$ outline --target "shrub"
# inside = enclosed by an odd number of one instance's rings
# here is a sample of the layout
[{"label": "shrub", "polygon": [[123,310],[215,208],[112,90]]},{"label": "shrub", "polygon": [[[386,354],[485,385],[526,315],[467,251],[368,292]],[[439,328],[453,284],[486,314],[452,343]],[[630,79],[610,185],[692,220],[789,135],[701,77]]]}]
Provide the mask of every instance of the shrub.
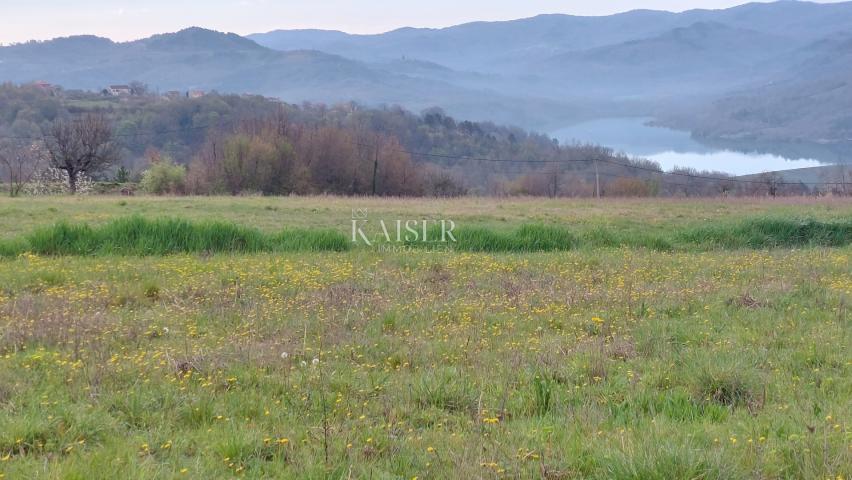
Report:
[{"label": "shrub", "polygon": [[120,166],[115,175],[114,181],[121,184],[130,182],[130,173],[128,169],[124,166]]},{"label": "shrub", "polygon": [[182,194],[186,192],[186,169],[180,165],[176,165],[166,158],[153,164],[151,167],[142,174],[141,186],[142,190],[148,193],[159,195],[168,194]]}]

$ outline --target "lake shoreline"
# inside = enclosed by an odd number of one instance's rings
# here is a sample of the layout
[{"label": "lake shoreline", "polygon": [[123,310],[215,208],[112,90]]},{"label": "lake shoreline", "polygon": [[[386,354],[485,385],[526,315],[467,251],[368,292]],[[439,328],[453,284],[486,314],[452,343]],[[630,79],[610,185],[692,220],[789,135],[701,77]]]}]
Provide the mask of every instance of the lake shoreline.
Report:
[{"label": "lake shoreline", "polygon": [[710,143],[697,139],[689,132],[652,124],[653,117],[643,116],[639,117],[611,117],[582,122],[551,131],[550,135],[564,143],[591,143],[603,145],[633,157],[640,157],[656,162],[666,171],[676,167],[694,168],[698,170],[723,172],[735,175],[751,175],[769,171],[778,171],[818,167],[838,163],[839,156],[829,160],[815,156],[797,155],[796,152],[808,152],[804,145],[797,145],[799,149],[765,146],[756,145],[749,149],[743,142],[738,145],[727,145],[720,142]]}]

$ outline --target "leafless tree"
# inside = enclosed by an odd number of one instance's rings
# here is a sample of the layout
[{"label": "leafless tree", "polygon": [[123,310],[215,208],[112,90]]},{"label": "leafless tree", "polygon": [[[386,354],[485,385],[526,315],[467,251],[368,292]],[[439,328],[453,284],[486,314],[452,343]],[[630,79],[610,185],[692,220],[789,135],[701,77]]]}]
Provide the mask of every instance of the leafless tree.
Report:
[{"label": "leafless tree", "polygon": [[136,81],[130,82],[131,95],[136,96],[146,96],[149,91],[148,85],[142,82]]},{"label": "leafless tree", "polygon": [[779,173],[775,172],[765,172],[760,175],[759,178],[760,181],[765,184],[768,194],[773,197],[777,196],[779,192],[779,186],[781,185],[783,178]]},{"label": "leafless tree", "polygon": [[45,142],[50,162],[54,167],[67,172],[70,192],[75,195],[77,188],[77,181],[80,174],[86,174],[90,175],[107,167],[118,159],[119,149],[114,139],[113,130],[106,118],[100,114],[88,114],[75,119],[55,121],[45,136]]},{"label": "leafless tree", "polygon": [[0,163],[3,167],[7,176],[9,184],[9,192],[12,197],[19,195],[27,183],[31,181],[42,165],[45,157],[45,153],[41,145],[36,143],[25,145],[16,144],[11,142],[0,145]]}]

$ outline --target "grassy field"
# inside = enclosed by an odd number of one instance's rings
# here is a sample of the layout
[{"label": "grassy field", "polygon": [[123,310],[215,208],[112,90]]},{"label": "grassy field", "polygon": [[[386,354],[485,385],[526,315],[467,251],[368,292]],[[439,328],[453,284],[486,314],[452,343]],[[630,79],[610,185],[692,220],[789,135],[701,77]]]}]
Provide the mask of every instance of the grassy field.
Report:
[{"label": "grassy field", "polygon": [[[728,479],[848,479],[852,474],[852,366],[850,360],[852,281],[852,247],[846,237],[833,248],[795,241],[782,248],[734,248],[725,243],[668,249],[598,245],[547,252],[383,252],[361,246],[343,251],[216,251],[140,256],[109,249],[54,257],[25,250],[0,258],[0,478],[318,478],[429,479],[459,478]],[[372,218],[452,218],[459,226],[505,233],[530,224],[562,227],[587,243],[603,227],[625,239],[719,229],[764,219],[822,222],[830,226],[852,222],[852,202],[839,200],[676,200],[614,201],[520,199],[398,200],[327,198],[94,198],[0,199],[0,239],[14,241],[60,221],[99,227],[132,215],[232,222],[273,239],[283,229],[349,231],[353,209],[368,209]]]},{"label": "grassy field", "polygon": [[571,228],[580,230],[600,226],[612,226],[625,231],[666,231],[675,226],[701,225],[711,221],[726,221],[770,215],[787,218],[813,218],[823,220],[849,219],[852,215],[852,205],[848,199],[787,198],[769,199],[669,199],[634,200],[552,199],[533,198],[387,199],[331,197],[250,197],[236,199],[228,197],[68,197],[59,199],[50,197],[8,198],[0,196],[0,238],[10,238],[59,221],[81,222],[97,225],[119,217],[138,215],[149,217],[178,217],[191,220],[211,220],[230,221],[272,232],[285,228],[336,228],[348,232],[353,209],[367,209],[373,217],[390,219],[405,218],[454,219],[459,225],[498,228],[511,228],[524,223],[551,223],[570,224]]}]

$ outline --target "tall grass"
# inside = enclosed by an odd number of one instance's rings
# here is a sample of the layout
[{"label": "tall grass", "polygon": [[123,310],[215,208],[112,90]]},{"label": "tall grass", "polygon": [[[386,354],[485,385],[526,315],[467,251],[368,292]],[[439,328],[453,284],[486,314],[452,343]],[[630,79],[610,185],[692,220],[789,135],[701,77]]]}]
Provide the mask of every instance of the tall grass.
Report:
[{"label": "tall grass", "polygon": [[667,232],[621,231],[617,229],[600,227],[574,232],[562,226],[534,225],[525,225],[516,230],[505,232],[473,227],[456,229],[454,234],[458,241],[450,245],[458,251],[493,252],[563,251],[578,248],[615,248],[619,247],[642,248],[658,251],[734,249],[764,249],[782,247],[807,247],[811,246],[836,247],[852,244],[852,219],[838,222],[824,222],[812,220],[758,218],[732,223],[676,227]]},{"label": "tall grass", "polygon": [[[658,251],[697,251],[725,249],[764,249],[782,247],[837,247],[852,244],[852,219],[833,222],[771,218],[758,218],[732,223],[719,223],[707,225],[686,225],[663,232],[608,229],[603,227],[574,231],[559,225],[527,224],[513,230],[497,230],[478,227],[458,227],[453,232],[456,242],[441,243],[457,251],[472,252],[531,252],[562,251],[580,248],[642,248]],[[269,235],[257,229],[224,222],[195,223],[175,218],[147,219],[138,215],[114,220],[101,226],[61,222],[49,227],[40,228],[21,238],[0,241],[0,256],[14,256],[24,252],[48,255],[159,255],[200,252],[217,253],[224,252],[245,253],[262,252],[345,251],[354,246],[344,234],[334,230],[310,229],[290,229]],[[426,238],[441,238],[441,231],[434,227]],[[410,246],[430,246],[436,243],[409,242]]]},{"label": "tall grass", "polygon": [[345,235],[333,230],[325,229],[287,229],[271,237],[275,251],[344,251],[349,249],[351,244]]},{"label": "tall grass", "polygon": [[813,220],[803,220],[772,218],[758,218],[731,225],[719,224],[704,226],[680,232],[676,236],[677,242],[714,248],[747,248],[758,249],[778,247],[799,247],[816,246],[833,247],[844,246],[852,243],[852,219],[832,223]]},{"label": "tall grass", "polygon": [[[326,230],[286,230],[272,236],[256,229],[223,222],[194,223],[184,220],[167,218],[151,220],[138,216],[114,220],[97,228],[84,224],[73,225],[64,222],[36,230],[17,243],[17,249],[45,255],[88,255],[103,254],[126,255],[164,255],[178,253],[213,253],[228,252],[243,253],[289,251],[344,251],[350,246],[342,233]],[[16,248],[6,248],[12,252]]]},{"label": "tall grass", "polygon": [[459,228],[455,230],[454,235],[457,241],[452,244],[453,248],[460,251],[479,252],[521,252],[570,250],[578,246],[577,238],[566,228],[558,226],[534,225],[524,225],[514,231],[508,232],[502,232],[490,230],[483,228]]}]

